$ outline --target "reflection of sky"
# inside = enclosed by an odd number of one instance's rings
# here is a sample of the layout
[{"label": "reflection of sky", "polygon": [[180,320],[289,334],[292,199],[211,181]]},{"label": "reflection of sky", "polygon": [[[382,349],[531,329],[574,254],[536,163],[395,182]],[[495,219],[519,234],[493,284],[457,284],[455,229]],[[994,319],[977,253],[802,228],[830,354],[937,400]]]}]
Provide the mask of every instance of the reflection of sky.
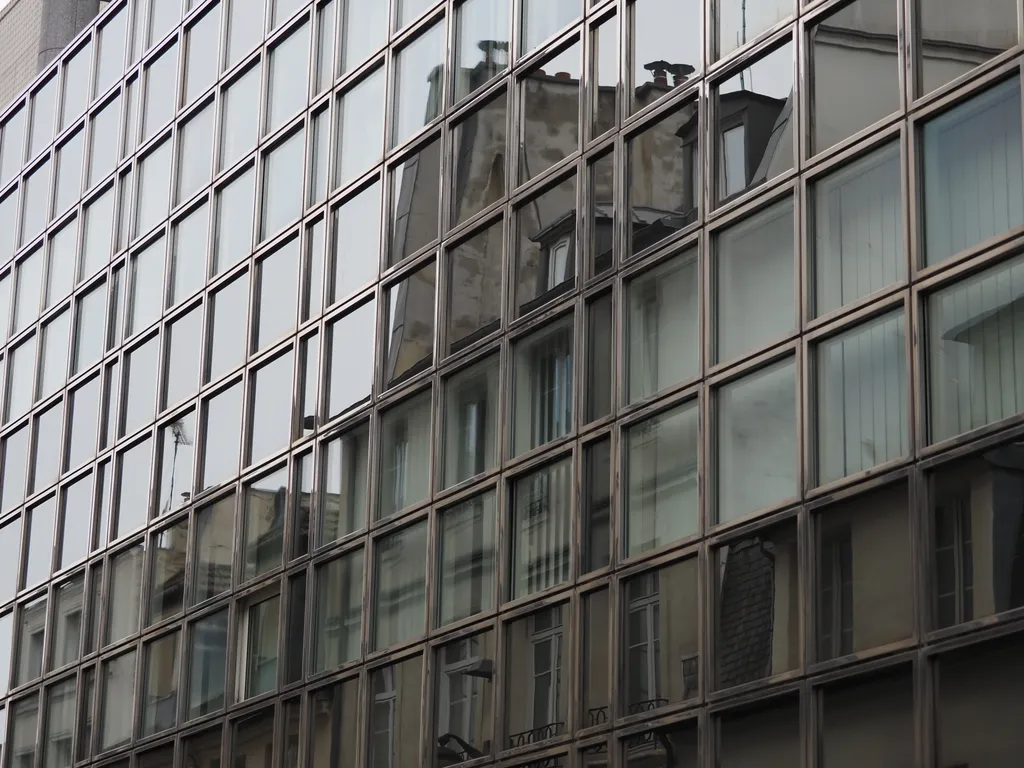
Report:
[{"label": "reflection of sky", "polygon": [[494,3],[493,0],[469,0],[460,6],[458,11],[459,63],[461,67],[471,68],[483,60],[483,53],[477,45],[481,40],[493,40],[507,43],[510,39],[509,3],[505,2]]},{"label": "reflection of sky", "polygon": [[[720,28],[720,52],[727,54],[794,13],[794,0],[719,0]],[[745,35],[743,30],[745,21]]]},{"label": "reflection of sky", "polygon": [[[399,76],[396,100],[397,123],[392,144],[398,144],[410,136],[426,123],[431,86],[431,74],[436,67],[444,63],[445,47],[445,28],[442,20],[399,52]],[[437,112],[433,106],[430,113]]]},{"label": "reflection of sky", "polygon": [[721,92],[726,93],[734,92],[741,89],[741,73],[743,89],[779,99],[786,99],[790,94],[793,84],[793,46],[790,42],[747,67],[721,85]]}]

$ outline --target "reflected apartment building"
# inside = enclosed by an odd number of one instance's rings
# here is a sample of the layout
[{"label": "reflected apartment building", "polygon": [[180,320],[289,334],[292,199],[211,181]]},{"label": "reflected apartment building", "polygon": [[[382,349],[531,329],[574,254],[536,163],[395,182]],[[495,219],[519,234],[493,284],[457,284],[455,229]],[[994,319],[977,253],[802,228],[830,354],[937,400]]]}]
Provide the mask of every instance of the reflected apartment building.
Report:
[{"label": "reflected apartment building", "polygon": [[333,768],[613,768],[859,767],[1002,768],[1019,762],[1024,671],[1024,181],[1020,0],[339,0],[120,0],[103,6],[0,117],[0,768]]}]

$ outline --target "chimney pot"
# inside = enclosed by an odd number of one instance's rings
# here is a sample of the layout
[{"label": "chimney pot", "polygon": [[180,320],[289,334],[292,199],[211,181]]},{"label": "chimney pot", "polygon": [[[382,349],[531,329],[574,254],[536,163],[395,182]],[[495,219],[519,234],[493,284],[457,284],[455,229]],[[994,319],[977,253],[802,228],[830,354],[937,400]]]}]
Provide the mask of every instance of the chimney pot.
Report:
[{"label": "chimney pot", "polygon": [[570,72],[561,71],[556,73],[555,78],[560,79],[567,80],[572,79]]}]

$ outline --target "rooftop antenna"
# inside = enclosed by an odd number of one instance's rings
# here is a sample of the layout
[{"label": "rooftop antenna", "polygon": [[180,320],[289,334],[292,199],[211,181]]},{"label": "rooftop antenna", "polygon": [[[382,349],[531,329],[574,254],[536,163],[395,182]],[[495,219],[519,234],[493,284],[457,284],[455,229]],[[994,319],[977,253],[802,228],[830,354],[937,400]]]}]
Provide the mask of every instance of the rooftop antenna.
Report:
[{"label": "rooftop antenna", "polygon": [[[191,446],[192,442],[185,433],[181,421],[175,421],[170,426],[174,443],[173,442],[172,466],[166,504],[162,510],[162,514],[166,513],[170,510],[174,492],[177,454],[180,445]],[[191,494],[182,494],[183,498],[187,501]]]}]

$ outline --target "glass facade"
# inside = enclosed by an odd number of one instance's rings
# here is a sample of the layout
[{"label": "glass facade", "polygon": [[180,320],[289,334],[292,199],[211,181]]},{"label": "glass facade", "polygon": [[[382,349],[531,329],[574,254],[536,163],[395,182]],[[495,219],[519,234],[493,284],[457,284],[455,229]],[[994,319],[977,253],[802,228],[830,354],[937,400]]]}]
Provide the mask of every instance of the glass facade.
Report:
[{"label": "glass facade", "polygon": [[1008,766],[1020,762],[1024,667],[1024,198],[1021,0],[118,0],[101,13],[0,118],[0,767],[446,768],[457,763],[538,768]]}]

